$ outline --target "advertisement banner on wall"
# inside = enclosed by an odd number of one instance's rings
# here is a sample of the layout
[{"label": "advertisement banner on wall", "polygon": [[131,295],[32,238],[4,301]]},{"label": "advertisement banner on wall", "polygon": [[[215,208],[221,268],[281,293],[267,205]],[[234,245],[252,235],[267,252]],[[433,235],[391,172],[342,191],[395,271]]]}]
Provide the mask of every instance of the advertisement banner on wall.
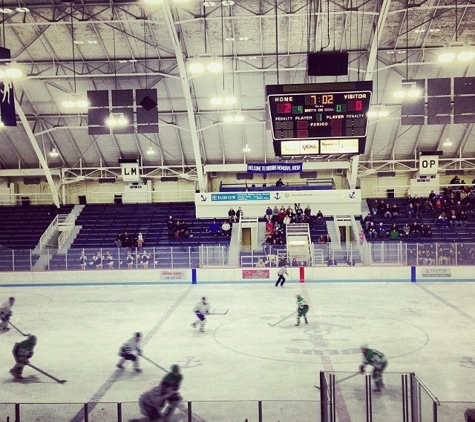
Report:
[{"label": "advertisement banner on wall", "polygon": [[424,278],[450,278],[452,277],[451,272],[451,268],[449,267],[436,267],[434,268],[421,268],[421,277]]},{"label": "advertisement banner on wall", "polygon": [[245,279],[269,279],[270,277],[270,270],[268,269],[245,269],[247,270],[242,270],[242,278]]},{"label": "advertisement banner on wall", "polygon": [[182,281],[186,280],[186,271],[165,270],[160,272],[160,280],[167,281]]}]

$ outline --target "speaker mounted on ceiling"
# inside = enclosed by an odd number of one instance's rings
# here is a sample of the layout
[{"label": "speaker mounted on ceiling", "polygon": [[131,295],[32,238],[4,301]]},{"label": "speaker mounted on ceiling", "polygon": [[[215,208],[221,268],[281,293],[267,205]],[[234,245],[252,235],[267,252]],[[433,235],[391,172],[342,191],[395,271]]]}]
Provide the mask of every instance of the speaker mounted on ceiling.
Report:
[{"label": "speaker mounted on ceiling", "polygon": [[349,56],[348,52],[321,52],[317,53],[308,53],[307,68],[307,72],[308,76],[335,76],[348,75],[348,64]]}]

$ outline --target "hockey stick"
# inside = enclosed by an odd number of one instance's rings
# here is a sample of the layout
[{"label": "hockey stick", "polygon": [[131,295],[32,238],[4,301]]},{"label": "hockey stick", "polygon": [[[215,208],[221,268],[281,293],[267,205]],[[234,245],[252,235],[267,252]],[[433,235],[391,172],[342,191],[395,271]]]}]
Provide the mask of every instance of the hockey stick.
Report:
[{"label": "hockey stick", "polygon": [[48,377],[61,384],[63,384],[67,382],[67,380],[61,380],[48,373],[41,369],[35,366],[30,363],[27,364],[27,365],[44,375]]},{"label": "hockey stick", "polygon": [[297,313],[295,312],[297,311],[293,312],[289,315],[283,318],[277,322],[273,324],[269,323],[267,323],[271,326],[275,326],[284,321]]},{"label": "hockey stick", "polygon": [[8,323],[10,325],[17,331],[22,335],[24,336],[28,336],[31,334],[26,334],[24,333],[12,323],[9,320]]},{"label": "hockey stick", "polygon": [[217,311],[211,311],[210,310],[209,315],[224,315],[228,313],[229,311],[229,309],[226,310],[221,312]]},{"label": "hockey stick", "polygon": [[[337,381],[336,384],[338,384],[349,379],[354,377],[360,374],[360,372],[355,373],[348,376]],[[316,385],[314,385],[315,388],[320,389],[320,387]]]},{"label": "hockey stick", "polygon": [[149,358],[143,355],[141,355],[141,357],[156,367],[160,369],[166,373],[168,373],[168,371],[163,367]]}]

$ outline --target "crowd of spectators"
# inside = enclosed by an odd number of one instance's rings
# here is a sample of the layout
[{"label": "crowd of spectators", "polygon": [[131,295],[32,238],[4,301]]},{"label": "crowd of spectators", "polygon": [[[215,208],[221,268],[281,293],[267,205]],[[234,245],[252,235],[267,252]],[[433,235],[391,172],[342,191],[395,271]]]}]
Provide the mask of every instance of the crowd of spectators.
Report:
[{"label": "crowd of spectators", "polygon": [[186,222],[182,220],[175,220],[173,216],[169,215],[167,222],[168,237],[183,238],[189,238],[193,237],[192,231]]}]

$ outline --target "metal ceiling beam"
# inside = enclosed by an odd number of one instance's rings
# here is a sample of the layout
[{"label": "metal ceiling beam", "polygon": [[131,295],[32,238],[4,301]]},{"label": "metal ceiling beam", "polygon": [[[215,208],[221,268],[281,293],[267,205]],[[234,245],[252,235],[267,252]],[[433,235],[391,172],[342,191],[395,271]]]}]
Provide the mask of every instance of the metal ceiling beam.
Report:
[{"label": "metal ceiling beam", "polygon": [[187,74],[187,72],[180,43],[180,38],[178,34],[169,4],[166,1],[162,6],[165,17],[171,38],[173,42],[176,57],[185,101],[190,128],[190,132],[197,172],[199,188],[201,192],[206,192],[207,188],[202,166],[202,159],[199,142],[197,127],[191,95],[191,88]]},{"label": "metal ceiling beam", "polygon": [[59,196],[58,191],[53,179],[52,174],[46,161],[38,144],[35,136],[28,122],[21,106],[15,97],[15,102],[16,112],[20,118],[23,124],[25,131],[38,158],[40,164],[43,170],[50,187],[51,192],[54,204],[59,208],[60,207]]},{"label": "metal ceiling beam", "polygon": [[384,27],[386,19],[388,15],[391,3],[391,0],[384,0],[382,4],[379,16],[377,21],[375,30],[373,32],[373,36],[372,40],[368,59],[368,63],[366,71],[365,80],[369,81],[373,80],[373,73],[376,65],[378,53],[379,42],[380,36],[383,32]]}]

